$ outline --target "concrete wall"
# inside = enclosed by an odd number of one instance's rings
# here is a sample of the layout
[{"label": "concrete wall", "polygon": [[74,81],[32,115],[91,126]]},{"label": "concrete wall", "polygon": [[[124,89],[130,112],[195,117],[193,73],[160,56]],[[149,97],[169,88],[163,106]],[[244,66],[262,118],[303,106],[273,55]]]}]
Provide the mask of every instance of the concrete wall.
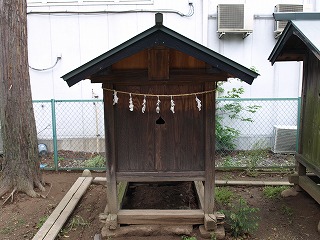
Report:
[{"label": "concrete wall", "polygon": [[[105,152],[105,139],[103,138],[66,138],[64,139],[58,139],[57,142],[57,146],[58,150],[68,150],[78,152],[89,152],[93,153],[98,152]],[[45,144],[47,147],[48,152],[53,152],[53,143],[52,139],[38,139],[38,142],[41,143]]]}]

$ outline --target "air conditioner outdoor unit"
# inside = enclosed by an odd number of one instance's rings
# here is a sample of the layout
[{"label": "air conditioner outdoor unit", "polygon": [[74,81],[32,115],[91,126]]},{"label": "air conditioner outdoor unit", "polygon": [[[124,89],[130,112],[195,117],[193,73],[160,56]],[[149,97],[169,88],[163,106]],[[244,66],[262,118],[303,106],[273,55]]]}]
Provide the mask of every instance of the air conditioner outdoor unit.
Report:
[{"label": "air conditioner outdoor unit", "polygon": [[[279,4],[275,6],[275,12],[302,12],[311,11],[311,5],[309,4],[302,5],[300,4]],[[275,29],[274,27],[275,36],[276,38],[281,35],[281,34],[285,27],[287,23],[287,21],[275,21]]]},{"label": "air conditioner outdoor unit", "polygon": [[224,34],[229,33],[238,33],[243,34],[243,38],[247,36],[253,31],[253,15],[246,4],[218,4],[217,9],[217,18],[219,38],[223,36]]},{"label": "air conditioner outdoor unit", "polygon": [[271,150],[275,153],[295,153],[296,151],[296,146],[297,130],[297,126],[283,126],[275,125],[274,128],[273,137],[271,146]]}]

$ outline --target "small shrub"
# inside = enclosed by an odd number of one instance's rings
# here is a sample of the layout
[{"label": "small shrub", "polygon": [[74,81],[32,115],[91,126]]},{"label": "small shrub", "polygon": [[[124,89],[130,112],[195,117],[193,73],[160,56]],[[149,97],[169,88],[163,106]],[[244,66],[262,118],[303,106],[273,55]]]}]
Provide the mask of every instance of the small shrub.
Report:
[{"label": "small shrub", "polygon": [[263,189],[263,194],[266,198],[273,199],[277,199],[281,197],[281,192],[289,188],[286,186],[265,186]]},{"label": "small shrub", "polygon": [[227,187],[216,187],[215,190],[215,201],[220,205],[228,205],[230,202],[234,197],[234,193]]},{"label": "small shrub", "polygon": [[99,168],[105,167],[106,163],[105,162],[105,158],[100,155],[97,155],[89,159],[84,162],[84,166],[90,168],[94,168],[101,167]]},{"label": "small shrub", "polygon": [[239,164],[239,162],[234,161],[232,157],[230,156],[226,156],[223,160],[222,164],[221,162],[221,167],[231,168],[233,167],[237,167],[241,166]]},{"label": "small shrub", "polygon": [[226,222],[230,227],[231,231],[231,235],[235,237],[244,236],[242,235],[248,234],[254,231],[258,228],[258,222],[259,218],[256,214],[259,210],[258,208],[254,208],[250,207],[244,199],[240,198],[239,202],[236,204],[231,206],[231,208],[232,209],[223,211],[226,217]]},{"label": "small shrub", "polygon": [[265,141],[261,140],[260,140],[253,144],[253,145],[251,150],[245,152],[244,156],[246,159],[247,166],[246,173],[248,176],[253,177],[257,177],[259,174],[257,170],[257,168],[262,161],[266,158],[268,157],[268,150],[266,147],[267,145]]}]

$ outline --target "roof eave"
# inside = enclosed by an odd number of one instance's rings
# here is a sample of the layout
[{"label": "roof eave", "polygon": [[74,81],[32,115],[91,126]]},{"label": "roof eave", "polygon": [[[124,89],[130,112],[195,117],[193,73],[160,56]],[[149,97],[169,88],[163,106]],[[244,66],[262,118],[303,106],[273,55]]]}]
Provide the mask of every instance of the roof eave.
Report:
[{"label": "roof eave", "polygon": [[277,58],[280,54],[282,51],[286,41],[288,40],[293,33],[292,24],[291,20],[286,26],[277,42],[268,58],[272,65],[276,62]]},{"label": "roof eave", "polygon": [[[69,86],[73,85],[88,77],[94,73],[108,67],[114,63],[126,57],[134,54],[149,47],[159,44],[182,51],[226,72],[239,78],[249,84],[252,84],[253,81],[259,74],[233,61],[186,37],[162,25],[156,25],[112,49],[88,62],[68,73],[62,76]],[[159,35],[154,35],[157,31],[159,31]]]}]

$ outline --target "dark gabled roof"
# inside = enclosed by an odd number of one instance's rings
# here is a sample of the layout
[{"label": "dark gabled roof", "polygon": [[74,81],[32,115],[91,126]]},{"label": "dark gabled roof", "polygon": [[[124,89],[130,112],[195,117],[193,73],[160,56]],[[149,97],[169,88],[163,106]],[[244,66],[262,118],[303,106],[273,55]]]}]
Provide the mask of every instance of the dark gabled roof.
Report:
[{"label": "dark gabled roof", "polygon": [[100,71],[125,58],[145,49],[158,45],[166,46],[166,47],[178,50],[205,62],[210,65],[228,73],[235,77],[239,78],[250,85],[259,74],[233,61],[186,37],[160,24],[156,24],[156,25],[139,34],[134,37],[103,54],[62,76],[69,86],[73,85],[84,79],[90,78],[91,75]]},{"label": "dark gabled roof", "polygon": [[290,20],[283,31],[280,37],[272,51],[268,59],[273,65],[277,61],[301,61],[308,48],[320,61],[320,13],[312,14],[297,14],[299,13],[291,14],[288,13],[287,15],[274,15],[276,20],[288,20],[291,18],[296,20]]}]

